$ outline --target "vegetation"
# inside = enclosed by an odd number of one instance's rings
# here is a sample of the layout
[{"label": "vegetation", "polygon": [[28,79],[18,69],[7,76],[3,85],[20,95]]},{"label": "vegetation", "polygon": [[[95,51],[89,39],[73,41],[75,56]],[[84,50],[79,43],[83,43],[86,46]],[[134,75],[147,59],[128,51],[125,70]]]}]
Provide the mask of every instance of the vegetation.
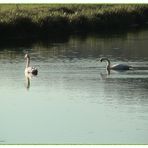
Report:
[{"label": "vegetation", "polygon": [[132,26],[137,26],[144,25],[148,23],[148,5],[140,4],[118,4],[114,5],[98,4],[10,4],[12,5],[4,4],[0,4],[0,30],[1,38],[6,37],[15,37],[19,38],[30,37],[30,38],[37,37],[47,37],[51,34],[64,33],[69,33],[73,32],[86,31],[88,32],[93,31],[107,30],[128,28]]}]

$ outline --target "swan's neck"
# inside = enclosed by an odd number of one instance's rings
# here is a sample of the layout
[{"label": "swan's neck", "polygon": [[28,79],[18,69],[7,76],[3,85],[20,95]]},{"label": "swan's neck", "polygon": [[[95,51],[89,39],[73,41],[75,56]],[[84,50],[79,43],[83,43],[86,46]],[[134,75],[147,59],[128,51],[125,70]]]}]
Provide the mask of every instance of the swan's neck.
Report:
[{"label": "swan's neck", "polygon": [[30,63],[30,58],[27,58],[26,67],[27,69],[29,67]]},{"label": "swan's neck", "polygon": [[107,70],[110,70],[111,65],[109,60],[107,59],[106,58],[107,63],[107,67],[106,65]]}]

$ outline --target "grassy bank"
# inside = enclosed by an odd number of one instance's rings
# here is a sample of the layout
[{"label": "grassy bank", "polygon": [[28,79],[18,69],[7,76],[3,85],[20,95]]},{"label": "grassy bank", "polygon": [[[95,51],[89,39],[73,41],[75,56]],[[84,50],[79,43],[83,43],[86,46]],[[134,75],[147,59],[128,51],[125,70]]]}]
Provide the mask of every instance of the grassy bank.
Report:
[{"label": "grassy bank", "polygon": [[45,4],[36,4],[32,5],[18,4],[8,5],[0,4],[0,34],[1,34],[0,38],[9,37],[17,37],[21,38],[26,37],[46,37],[51,34],[68,33],[82,31],[90,32],[91,31],[110,30],[117,29],[121,29],[128,28],[132,26],[140,26],[148,23],[148,5],[135,5],[137,4],[129,5],[121,5],[88,4]]}]

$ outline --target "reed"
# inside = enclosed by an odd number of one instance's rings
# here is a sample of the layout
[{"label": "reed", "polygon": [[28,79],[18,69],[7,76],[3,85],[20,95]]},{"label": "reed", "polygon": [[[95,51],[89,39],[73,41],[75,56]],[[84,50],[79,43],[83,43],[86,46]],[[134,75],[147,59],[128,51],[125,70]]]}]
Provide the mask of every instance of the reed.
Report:
[{"label": "reed", "polygon": [[88,4],[10,4],[0,4],[0,32],[1,36],[12,37],[20,37],[18,38],[31,37],[48,36],[49,34],[66,33],[76,32],[83,31],[87,32],[94,31],[106,30],[121,29],[128,28],[132,26],[141,26],[147,24],[148,20],[148,5],[146,4]]}]

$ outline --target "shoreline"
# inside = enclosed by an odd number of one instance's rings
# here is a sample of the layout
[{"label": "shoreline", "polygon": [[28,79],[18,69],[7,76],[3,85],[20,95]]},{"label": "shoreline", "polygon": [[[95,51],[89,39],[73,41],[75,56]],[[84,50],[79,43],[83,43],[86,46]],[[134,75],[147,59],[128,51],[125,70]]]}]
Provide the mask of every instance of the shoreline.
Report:
[{"label": "shoreline", "polygon": [[113,37],[123,38],[127,38],[128,36],[128,34],[138,34],[144,31],[148,31],[148,30],[147,26],[146,28],[134,28],[126,30],[121,30],[109,31],[103,32],[105,31],[97,32],[81,32],[65,34],[56,35],[51,34],[47,37],[33,37],[35,38],[29,37],[24,37],[26,38],[20,37],[22,38],[16,37],[2,38],[0,44],[0,50],[2,50],[6,48],[9,49],[18,47],[25,48],[32,48],[35,44],[39,44],[43,46],[47,46],[51,43],[68,43],[71,38],[75,38],[79,39],[83,41],[90,37],[103,38],[104,40],[104,38],[108,39]]}]

